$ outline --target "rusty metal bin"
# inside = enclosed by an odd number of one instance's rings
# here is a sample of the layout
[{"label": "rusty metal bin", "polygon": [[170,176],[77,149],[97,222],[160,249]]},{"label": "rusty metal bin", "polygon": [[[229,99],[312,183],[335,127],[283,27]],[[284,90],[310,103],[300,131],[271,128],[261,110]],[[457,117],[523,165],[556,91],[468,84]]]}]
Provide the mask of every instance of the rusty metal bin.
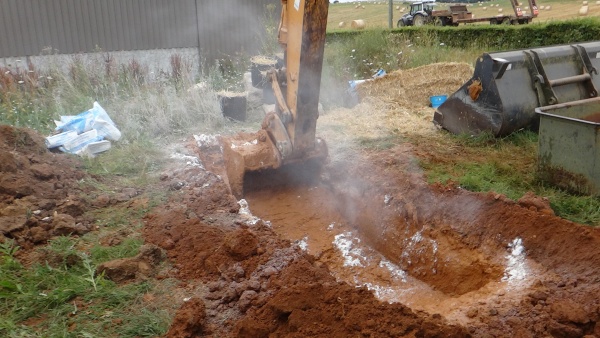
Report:
[{"label": "rusty metal bin", "polygon": [[564,189],[588,195],[600,195],[600,98],[594,98],[574,102],[536,108],[535,111],[540,117],[538,163],[539,172],[542,179]]}]

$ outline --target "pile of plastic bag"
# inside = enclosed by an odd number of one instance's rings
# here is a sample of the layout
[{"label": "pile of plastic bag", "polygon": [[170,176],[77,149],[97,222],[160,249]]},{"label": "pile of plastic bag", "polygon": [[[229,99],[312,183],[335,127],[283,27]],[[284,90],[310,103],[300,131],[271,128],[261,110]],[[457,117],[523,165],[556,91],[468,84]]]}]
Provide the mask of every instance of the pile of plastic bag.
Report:
[{"label": "pile of plastic bag", "polygon": [[121,138],[121,133],[103,108],[96,102],[93,103],[93,108],[78,115],[74,116],[61,116],[60,121],[55,121],[57,134],[52,135],[46,138],[46,146],[51,149],[56,148],[64,152],[70,153],[86,157],[94,157],[99,153],[106,151],[111,147],[110,141],[117,141]]}]

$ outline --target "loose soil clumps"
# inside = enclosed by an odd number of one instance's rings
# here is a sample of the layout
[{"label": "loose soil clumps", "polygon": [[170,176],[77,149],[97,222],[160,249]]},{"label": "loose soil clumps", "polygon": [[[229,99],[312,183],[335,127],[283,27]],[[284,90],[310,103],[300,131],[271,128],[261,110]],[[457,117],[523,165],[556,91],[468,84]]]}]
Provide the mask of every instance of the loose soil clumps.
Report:
[{"label": "loose soil clumps", "polygon": [[[202,331],[201,335],[247,337],[258,337],[273,334],[279,336],[318,336],[343,337],[364,334],[385,337],[406,336],[443,336],[452,337],[469,336],[465,328],[449,325],[441,317],[417,313],[400,304],[381,303],[366,288],[357,288],[335,280],[324,265],[297,246],[279,237],[268,223],[247,217],[242,210],[226,203],[231,197],[214,175],[198,167],[195,175],[186,176],[185,183],[168,203],[159,207],[146,217],[144,231],[146,240],[165,249],[174,266],[170,275],[182,280],[198,280],[208,286],[203,298],[206,315],[192,315],[184,309],[190,306],[185,303],[169,331],[174,334],[188,334]],[[197,186],[204,186],[203,199],[213,201],[210,205],[198,206],[193,198]],[[169,177],[178,177],[177,173],[169,173]],[[197,208],[203,208],[203,213],[196,213]],[[210,188],[205,184],[211,180]]]},{"label": "loose soil clumps", "polygon": [[34,244],[43,243],[54,236],[81,235],[92,230],[90,221],[82,216],[90,205],[85,197],[86,188],[79,183],[88,176],[85,172],[78,169],[80,165],[78,160],[69,155],[52,153],[47,150],[43,137],[31,130],[4,125],[0,126],[0,241],[11,237],[23,249],[32,248]]}]

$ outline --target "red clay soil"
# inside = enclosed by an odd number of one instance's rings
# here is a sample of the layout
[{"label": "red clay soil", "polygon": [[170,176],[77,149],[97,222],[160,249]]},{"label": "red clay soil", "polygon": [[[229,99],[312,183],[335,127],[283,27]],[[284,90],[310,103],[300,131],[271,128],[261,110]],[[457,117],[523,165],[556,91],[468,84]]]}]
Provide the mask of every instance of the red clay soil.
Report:
[{"label": "red clay soil", "polygon": [[[371,292],[336,280],[324,265],[298,247],[279,237],[269,225],[238,212],[237,205],[217,175],[196,166],[193,174],[187,175],[183,181],[176,172],[164,178],[182,182],[182,187],[169,203],[160,207],[147,217],[144,231],[147,241],[163,247],[174,264],[176,277],[183,280],[200,280],[208,285],[208,291],[203,297],[206,316],[183,310],[179,311],[169,332],[168,337],[224,336],[241,337],[284,336],[304,337],[309,336],[345,337],[360,335],[383,337],[409,336],[414,337],[443,337],[468,336],[465,328],[448,325],[439,315],[417,314],[401,304],[390,304],[378,301]],[[203,165],[216,168],[223,163],[205,148]],[[197,200],[200,194],[204,200]]]},{"label": "red clay soil", "polygon": [[[579,225],[554,216],[544,200],[529,194],[517,202],[493,193],[486,194],[472,193],[453,186],[428,186],[411,163],[411,146],[403,145],[385,152],[366,155],[364,164],[332,170],[332,184],[338,195],[344,196],[349,221],[375,249],[404,269],[448,296],[452,308],[442,310],[444,303],[436,304],[453,322],[465,324],[474,336],[531,337],[546,336],[563,337],[600,336],[600,301],[597,296],[600,292],[600,229]],[[526,258],[518,268],[526,272],[519,277],[515,260],[519,257],[511,247],[519,239]],[[420,240],[415,250],[406,250],[405,239],[417,234],[432,241]],[[504,270],[504,281],[498,278],[498,270]],[[427,250],[427,244],[436,243],[435,250]],[[468,305],[461,310],[460,304]]]},{"label": "red clay soil", "polygon": [[[184,310],[175,321],[168,336],[295,336],[345,337],[350,336],[394,337],[468,336],[483,337],[535,337],[540,336],[575,337],[600,335],[599,306],[600,232],[596,229],[578,225],[554,216],[543,199],[530,194],[517,203],[496,194],[476,194],[451,186],[429,186],[413,163],[411,146],[403,145],[390,150],[362,154],[364,161],[329,166],[318,180],[309,182],[309,188],[298,186],[247,193],[251,211],[269,222],[251,218],[236,207],[219,177],[223,170],[217,150],[202,146],[197,151],[207,169],[197,168],[197,174],[189,176],[178,196],[147,218],[146,239],[163,247],[176,265],[178,277],[185,280],[200,280],[210,286],[204,298],[206,316],[195,316]],[[377,298],[366,283],[356,282],[359,272],[343,265],[335,248],[324,248],[333,235],[308,224],[321,217],[326,226],[332,219],[343,224],[341,228],[355,230],[363,241],[409,275],[416,284],[426,284],[432,294],[418,299],[386,297]],[[311,190],[322,191],[311,195],[311,203],[299,196]],[[309,239],[309,250],[302,250],[300,243],[303,235]],[[198,195],[211,203],[195,204]],[[278,178],[267,175],[265,185]],[[310,248],[315,242],[319,249],[316,254]],[[177,323],[183,322],[190,328],[185,331]],[[204,321],[190,326],[196,317]],[[289,196],[299,198],[294,204]]]},{"label": "red clay soil", "polygon": [[[496,194],[471,193],[455,186],[428,185],[412,157],[416,150],[404,143],[391,149],[360,154],[361,161],[331,163],[317,179],[301,185],[248,193],[250,210],[263,221],[248,214],[244,204],[238,204],[222,179],[223,168],[218,145],[189,145],[202,158],[202,165],[184,165],[162,174],[163,183],[173,191],[168,202],[155,208],[145,219],[144,235],[147,243],[163,248],[173,266],[168,275],[190,285],[198,285],[197,292],[180,307],[166,336],[173,337],[492,337],[600,337],[600,230],[568,222],[552,214],[544,200],[531,194],[516,202]],[[88,231],[92,223],[81,215],[90,208],[111,204],[111,198],[82,190],[78,181],[85,177],[71,157],[46,151],[41,137],[25,130],[0,126],[0,224],[4,238],[13,238],[25,248],[41,243],[66,229]],[[356,237],[347,254],[356,259],[349,262],[339,241],[349,234]],[[261,187],[260,177],[255,177],[255,186]],[[391,264],[395,270],[381,270]]]},{"label": "red clay soil", "polygon": [[83,188],[79,181],[87,176],[84,172],[77,169],[79,162],[69,155],[51,153],[46,148],[43,137],[30,130],[17,128],[0,124],[0,228],[1,240],[12,237],[22,249],[28,249],[39,243],[44,243],[52,237],[62,235],[81,235],[91,230],[91,222],[82,216],[89,207]]}]

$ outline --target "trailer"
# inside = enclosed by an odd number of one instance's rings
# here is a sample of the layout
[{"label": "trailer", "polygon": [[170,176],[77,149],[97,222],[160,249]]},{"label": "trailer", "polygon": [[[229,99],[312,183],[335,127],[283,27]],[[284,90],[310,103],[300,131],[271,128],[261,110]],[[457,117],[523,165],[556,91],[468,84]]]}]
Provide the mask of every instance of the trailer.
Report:
[{"label": "trailer", "polygon": [[510,1],[514,14],[499,14],[494,16],[475,18],[473,14],[468,9],[466,5],[452,5],[446,10],[435,10],[436,5],[434,0],[429,0],[425,1],[417,2],[411,4],[410,11],[401,17],[397,23],[397,27],[412,26],[420,26],[426,24],[431,24],[441,26],[457,26],[462,23],[464,24],[482,22],[488,22],[491,24],[526,24],[531,22],[539,13],[535,0],[528,0],[531,11],[528,13],[524,13],[521,8],[518,0],[512,0]]}]

